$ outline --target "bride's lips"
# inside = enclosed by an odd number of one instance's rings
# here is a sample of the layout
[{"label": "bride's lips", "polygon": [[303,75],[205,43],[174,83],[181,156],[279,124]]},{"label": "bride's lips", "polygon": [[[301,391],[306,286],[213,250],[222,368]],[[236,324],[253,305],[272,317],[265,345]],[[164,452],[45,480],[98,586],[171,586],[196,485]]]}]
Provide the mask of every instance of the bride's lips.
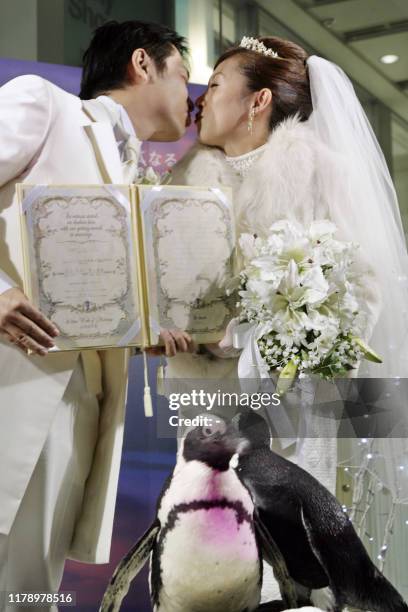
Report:
[{"label": "bride's lips", "polygon": [[202,119],[202,115],[201,113],[197,113],[195,117],[194,123],[199,123]]}]

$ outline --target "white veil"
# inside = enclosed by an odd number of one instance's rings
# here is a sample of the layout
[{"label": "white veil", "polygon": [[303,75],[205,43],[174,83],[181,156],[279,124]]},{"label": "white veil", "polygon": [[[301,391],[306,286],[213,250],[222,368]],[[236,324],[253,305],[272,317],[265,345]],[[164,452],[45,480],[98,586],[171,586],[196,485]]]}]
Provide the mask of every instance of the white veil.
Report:
[{"label": "white veil", "polygon": [[[393,378],[398,377],[408,378],[408,258],[396,194],[382,151],[350,81],[337,65],[312,55],[307,62],[312,96],[313,110],[309,120],[310,125],[322,142],[344,160],[344,174],[341,178],[340,198],[334,196],[330,176],[324,181],[326,198],[332,219],[348,234],[348,238],[359,243],[369,264],[374,270],[382,297],[382,309],[368,344],[383,357],[383,364],[374,364],[362,359],[359,377]],[[397,585],[401,584],[400,556],[405,540],[402,523],[403,512],[396,522],[396,507],[408,503],[407,454],[407,439],[394,437],[399,431],[397,424],[390,437],[365,440],[370,448],[356,439],[351,439],[348,446],[342,442],[339,446],[340,463],[353,473],[353,497],[351,513],[356,520],[355,526],[360,536],[370,533],[370,550],[374,560],[382,570],[393,529],[398,533],[387,556],[387,577]],[[384,381],[384,388],[390,389],[400,381]],[[365,488],[376,491],[369,499],[364,493]],[[382,490],[388,491],[390,495],[384,496]],[[360,466],[355,472],[351,469]]]},{"label": "white veil", "polygon": [[316,56],[311,56],[307,61],[313,105],[313,111],[308,122],[319,138],[328,148],[340,154],[344,160],[344,183],[341,198],[333,197],[333,186],[330,180],[326,180],[327,201],[333,220],[342,220],[342,226],[347,226],[348,237],[361,245],[365,258],[374,270],[379,284],[383,302],[380,316],[370,340],[370,345],[383,359],[383,365],[373,364],[364,360],[359,372],[359,376],[388,377],[408,377],[408,258],[396,194],[383,153],[350,81],[343,71],[335,64]]}]

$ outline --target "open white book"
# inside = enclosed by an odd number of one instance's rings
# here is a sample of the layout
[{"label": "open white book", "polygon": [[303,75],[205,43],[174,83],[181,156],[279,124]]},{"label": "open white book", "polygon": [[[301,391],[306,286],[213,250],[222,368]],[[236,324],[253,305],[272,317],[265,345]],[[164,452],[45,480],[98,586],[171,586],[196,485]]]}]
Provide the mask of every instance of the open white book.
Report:
[{"label": "open white book", "polygon": [[220,339],[234,311],[234,298],[227,296],[226,286],[235,273],[235,238],[233,214],[229,190],[203,187],[96,185],[34,185],[20,184],[18,190],[21,212],[22,245],[24,256],[24,289],[29,299],[61,330],[56,342],[56,350],[137,346],[152,346],[158,344],[160,329],[175,327],[189,332],[197,342],[214,342]]}]

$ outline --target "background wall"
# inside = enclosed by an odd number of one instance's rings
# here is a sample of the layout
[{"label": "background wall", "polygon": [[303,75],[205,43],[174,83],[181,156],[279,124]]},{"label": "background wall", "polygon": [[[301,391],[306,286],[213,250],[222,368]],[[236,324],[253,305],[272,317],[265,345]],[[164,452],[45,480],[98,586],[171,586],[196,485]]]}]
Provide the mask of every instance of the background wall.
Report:
[{"label": "background wall", "polygon": [[139,19],[173,25],[174,13],[172,0],[150,0],[146,2],[135,0],[3,0],[0,4],[0,57],[33,60],[80,66],[83,52],[88,45],[93,31],[108,20],[122,20]]},{"label": "background wall", "polygon": [[91,34],[96,27],[111,19],[122,21],[132,19],[139,19],[167,24],[172,24],[172,2],[166,2],[162,0],[149,0],[149,2],[140,2],[133,0],[67,0],[63,2],[64,8],[64,63],[72,65],[80,65],[83,52],[88,45]]}]

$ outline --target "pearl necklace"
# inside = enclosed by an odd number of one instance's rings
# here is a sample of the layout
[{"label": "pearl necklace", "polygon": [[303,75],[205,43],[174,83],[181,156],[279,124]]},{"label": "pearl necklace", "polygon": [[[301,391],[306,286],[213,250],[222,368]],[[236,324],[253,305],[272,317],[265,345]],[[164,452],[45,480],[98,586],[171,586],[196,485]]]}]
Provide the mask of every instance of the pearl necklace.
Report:
[{"label": "pearl necklace", "polygon": [[226,156],[225,158],[228,164],[242,177],[246,177],[251,167],[255,161],[257,161],[267,146],[267,142],[265,144],[249,152],[239,156]]}]

